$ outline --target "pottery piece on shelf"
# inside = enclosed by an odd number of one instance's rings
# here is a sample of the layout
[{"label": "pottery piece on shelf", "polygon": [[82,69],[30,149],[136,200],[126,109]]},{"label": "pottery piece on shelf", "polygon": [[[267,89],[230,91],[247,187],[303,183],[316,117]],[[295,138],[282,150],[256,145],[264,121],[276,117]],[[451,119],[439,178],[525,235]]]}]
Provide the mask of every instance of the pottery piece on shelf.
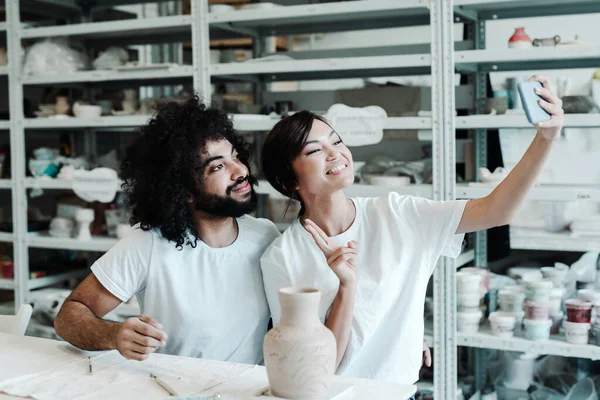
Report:
[{"label": "pottery piece on shelf", "polygon": [[525,33],[525,27],[516,28],[514,33],[509,40],[509,48],[532,48],[532,41],[530,37]]},{"label": "pottery piece on shelf", "polygon": [[336,353],[336,341],[332,332],[322,324],[317,313],[321,295],[319,291],[315,289],[290,287],[279,290],[279,298],[281,306],[281,319],[275,328],[269,331],[265,337],[264,344],[264,357],[271,391],[275,396],[292,399],[307,399],[325,397],[331,389],[333,375],[335,371]]},{"label": "pottery piece on shelf", "polygon": [[60,115],[67,115],[69,112],[71,107],[70,106],[68,102],[68,98],[65,96],[57,96],[55,105],[54,106],[54,110],[55,114]]},{"label": "pottery piece on shelf", "polygon": [[126,89],[122,92],[124,92],[124,100],[122,101],[122,105],[123,111],[129,114],[134,114],[137,110],[139,105],[138,96],[138,91],[135,89]]},{"label": "pottery piece on shelf", "polygon": [[88,241],[92,239],[90,228],[91,223],[94,221],[94,210],[87,208],[82,208],[75,211],[75,219],[78,224],[78,229],[77,240]]},{"label": "pottery piece on shelf", "polygon": [[561,41],[561,37],[559,35],[555,35],[555,36],[548,38],[537,38],[533,40],[532,44],[537,47],[550,46],[554,46],[558,45]]},{"label": "pottery piece on shelf", "polygon": [[83,104],[76,102],[73,106],[73,111],[74,115],[78,118],[89,119],[96,119],[101,117],[102,111],[102,107],[97,105],[91,105]]}]

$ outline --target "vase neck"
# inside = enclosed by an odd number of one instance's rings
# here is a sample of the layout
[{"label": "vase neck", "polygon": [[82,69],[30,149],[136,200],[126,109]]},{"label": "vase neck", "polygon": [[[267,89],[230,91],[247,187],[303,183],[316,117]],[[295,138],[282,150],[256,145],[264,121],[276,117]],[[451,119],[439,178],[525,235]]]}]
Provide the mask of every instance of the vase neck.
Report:
[{"label": "vase neck", "polygon": [[286,288],[279,291],[279,296],[281,307],[281,319],[280,323],[286,325],[307,325],[320,324],[318,313],[318,308],[320,300],[320,292],[313,289],[306,289]]}]

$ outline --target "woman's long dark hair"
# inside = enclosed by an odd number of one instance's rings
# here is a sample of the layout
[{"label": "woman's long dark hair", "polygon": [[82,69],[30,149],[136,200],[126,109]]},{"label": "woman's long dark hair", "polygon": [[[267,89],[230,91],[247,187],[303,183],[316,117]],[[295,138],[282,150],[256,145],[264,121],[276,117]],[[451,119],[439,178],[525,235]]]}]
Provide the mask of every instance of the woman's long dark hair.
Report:
[{"label": "woman's long dark hair", "polygon": [[322,117],[307,110],[303,110],[283,119],[276,124],[270,132],[266,136],[262,153],[262,167],[264,175],[270,184],[279,192],[289,198],[301,202],[301,209],[299,215],[304,214],[304,205],[297,190],[295,189],[298,181],[292,166],[293,161],[301,152],[312,128],[314,121],[318,120],[330,126],[330,123]]}]

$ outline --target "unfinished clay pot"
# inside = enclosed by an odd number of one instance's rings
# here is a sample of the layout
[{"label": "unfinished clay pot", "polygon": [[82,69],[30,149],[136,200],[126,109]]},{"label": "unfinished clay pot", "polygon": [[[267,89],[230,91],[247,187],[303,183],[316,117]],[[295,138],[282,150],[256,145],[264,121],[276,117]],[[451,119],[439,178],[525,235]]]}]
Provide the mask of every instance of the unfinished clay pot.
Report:
[{"label": "unfinished clay pot", "polygon": [[306,399],[323,397],[328,394],[332,384],[332,379],[335,371],[336,353],[336,341],[332,332],[320,322],[318,315],[318,309],[321,293],[315,289],[290,287],[279,290],[279,298],[281,306],[281,319],[277,326],[268,332],[264,341],[264,356],[271,392],[275,396],[291,399]]}]

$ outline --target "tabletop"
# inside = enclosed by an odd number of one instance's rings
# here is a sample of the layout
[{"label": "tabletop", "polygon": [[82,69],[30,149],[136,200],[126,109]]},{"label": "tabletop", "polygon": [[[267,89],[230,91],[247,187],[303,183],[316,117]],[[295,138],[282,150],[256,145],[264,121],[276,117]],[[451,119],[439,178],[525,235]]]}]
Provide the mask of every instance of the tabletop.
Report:
[{"label": "tabletop", "polygon": [[[277,398],[261,395],[268,387],[267,370],[262,366],[240,364],[161,354],[152,354],[143,362],[125,360],[117,351],[95,352],[84,352],[64,342],[27,336],[19,336],[0,333],[0,399],[17,399],[28,396],[40,399],[68,398],[73,399],[128,399],[132,398],[165,399],[178,397],[199,398],[195,396],[211,396],[218,392],[223,400],[261,399],[266,400]],[[416,390],[416,386],[338,376],[334,376],[333,392],[339,394],[325,398],[338,400],[369,399],[408,399]],[[177,396],[170,396],[165,389],[149,376],[151,372],[175,390]],[[91,365],[92,373],[88,373]]]}]

